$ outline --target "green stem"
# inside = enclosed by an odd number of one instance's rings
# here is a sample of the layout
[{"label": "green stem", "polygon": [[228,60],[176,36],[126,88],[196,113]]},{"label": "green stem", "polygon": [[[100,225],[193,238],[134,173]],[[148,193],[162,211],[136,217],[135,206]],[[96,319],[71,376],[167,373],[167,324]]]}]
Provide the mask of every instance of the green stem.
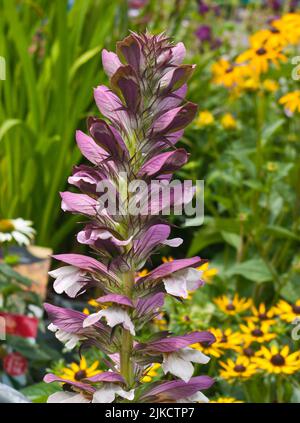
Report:
[{"label": "green stem", "polygon": [[[120,370],[122,375],[126,381],[129,388],[132,387],[134,380],[134,371],[132,363],[133,337],[130,332],[125,329],[123,329],[121,345],[120,356]],[[135,280],[135,273],[133,270],[125,273],[123,277],[124,285],[124,293],[128,298],[132,298],[133,289]]]}]

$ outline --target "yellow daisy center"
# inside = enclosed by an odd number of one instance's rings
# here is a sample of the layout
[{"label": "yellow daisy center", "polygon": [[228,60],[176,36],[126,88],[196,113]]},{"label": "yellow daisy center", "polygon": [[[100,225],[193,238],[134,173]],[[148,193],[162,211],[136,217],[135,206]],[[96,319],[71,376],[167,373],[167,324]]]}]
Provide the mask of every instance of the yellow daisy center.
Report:
[{"label": "yellow daisy center", "polygon": [[13,224],[11,220],[7,219],[4,219],[0,220],[0,232],[4,233],[8,233],[13,231],[15,229]]}]

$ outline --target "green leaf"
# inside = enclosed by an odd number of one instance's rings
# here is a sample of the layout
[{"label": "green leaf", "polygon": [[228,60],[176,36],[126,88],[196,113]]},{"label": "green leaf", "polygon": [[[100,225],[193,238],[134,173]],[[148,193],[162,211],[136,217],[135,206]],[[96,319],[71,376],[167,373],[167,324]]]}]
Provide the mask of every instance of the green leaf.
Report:
[{"label": "green leaf", "polygon": [[43,403],[47,401],[48,396],[56,392],[61,390],[59,384],[54,382],[55,383],[50,383],[48,384],[44,382],[41,382],[24,388],[20,390],[22,394],[26,396],[29,400],[35,403]]},{"label": "green leaf", "polygon": [[258,283],[266,282],[272,280],[272,275],[270,271],[267,266],[262,259],[258,258],[257,259],[253,259],[240,263],[236,264],[226,271],[226,277],[230,277],[234,275],[238,275],[242,276],[247,279],[252,281]]},{"label": "green leaf", "polygon": [[237,235],[237,234],[224,231],[221,231],[221,234],[223,238],[228,244],[237,249],[239,249],[241,244],[241,239],[240,235]]},{"label": "green leaf", "polygon": [[33,282],[29,279],[21,275],[10,267],[10,266],[4,263],[1,263],[0,266],[0,274],[4,275],[6,278],[15,280],[16,281],[19,283],[28,287],[31,287],[32,283]]},{"label": "green leaf", "polygon": [[285,238],[293,240],[298,241],[300,240],[300,236],[297,235],[293,232],[287,229],[277,225],[270,225],[266,227],[266,231],[270,233],[279,238]]},{"label": "green leaf", "polygon": [[268,125],[263,129],[262,136],[262,142],[264,146],[268,141],[281,127],[284,124],[285,120],[283,119],[278,119],[280,120],[275,120],[272,124]]}]

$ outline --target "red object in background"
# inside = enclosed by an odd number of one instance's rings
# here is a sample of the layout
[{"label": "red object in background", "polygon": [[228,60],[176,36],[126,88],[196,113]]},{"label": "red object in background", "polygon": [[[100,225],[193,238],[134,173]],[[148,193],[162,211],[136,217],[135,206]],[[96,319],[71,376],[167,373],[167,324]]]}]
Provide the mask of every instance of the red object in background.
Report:
[{"label": "red object in background", "polygon": [[3,317],[5,320],[5,330],[6,334],[10,335],[14,335],[26,338],[36,338],[37,334],[38,326],[38,319],[22,315],[8,313],[4,312],[0,312],[0,317]]},{"label": "red object in background", "polygon": [[20,353],[14,352],[15,353],[11,353],[4,357],[3,362],[3,366],[4,370],[8,375],[13,376],[18,376],[22,375],[26,372],[28,367],[26,358],[23,357]]}]

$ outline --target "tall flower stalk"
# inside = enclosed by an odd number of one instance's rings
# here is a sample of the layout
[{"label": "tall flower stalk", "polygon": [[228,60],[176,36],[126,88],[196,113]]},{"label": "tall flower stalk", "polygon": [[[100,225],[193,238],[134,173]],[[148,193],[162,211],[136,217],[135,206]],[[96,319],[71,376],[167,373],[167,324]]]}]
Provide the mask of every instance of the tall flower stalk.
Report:
[{"label": "tall flower stalk", "polygon": [[[184,149],[174,147],[195,115],[197,106],[184,100],[187,89],[186,83],[193,72],[194,65],[181,64],[186,53],[183,43],[174,44],[163,34],[157,35],[133,33],[117,44],[117,53],[102,51],[103,67],[110,80],[110,89],[99,85],[94,92],[95,101],[103,118],[90,117],[87,122],[89,135],[77,130],[76,138],[79,149],[92,165],[76,166],[68,182],[78,188],[82,193],[62,192],[62,210],[85,216],[89,220],[77,236],[78,243],[89,245],[93,257],[76,254],[64,254],[53,257],[66,265],[49,273],[55,278],[54,289],[58,294],[64,293],[73,298],[94,287],[102,294],[97,300],[100,310],[90,315],[46,304],[45,307],[51,322],[49,327],[68,349],[80,344],[80,348],[97,347],[103,352],[108,371],[89,378],[81,374],[74,383],[49,374],[44,377],[46,382],[61,381],[65,389],[50,396],[48,402],[111,402],[115,401],[160,402],[207,401],[201,390],[209,388],[213,382],[208,376],[193,377],[193,363],[207,363],[210,358],[188,346],[199,342],[209,344],[214,342],[214,336],[207,332],[195,332],[179,336],[164,332],[156,333],[146,340],[141,338],[142,329],[160,312],[166,294],[187,299],[188,291],[195,290],[203,284],[200,271],[195,268],[202,262],[199,257],[176,260],[161,265],[146,275],[139,276],[140,271],[153,253],[162,245],[177,247],[183,242],[180,238],[169,239],[170,226],[163,218],[164,208],[191,201],[193,190],[185,190],[180,197],[173,193],[167,199],[160,195],[153,201],[153,181],[171,181],[173,173],[187,163],[188,155]],[[171,373],[176,379],[144,385],[141,381],[154,363],[161,363],[164,374]],[[118,211],[103,207],[99,194],[104,183],[115,195]],[[135,197],[128,187],[135,180],[143,181],[147,189]],[[129,213],[128,209],[137,202],[143,206],[138,213]]]}]

